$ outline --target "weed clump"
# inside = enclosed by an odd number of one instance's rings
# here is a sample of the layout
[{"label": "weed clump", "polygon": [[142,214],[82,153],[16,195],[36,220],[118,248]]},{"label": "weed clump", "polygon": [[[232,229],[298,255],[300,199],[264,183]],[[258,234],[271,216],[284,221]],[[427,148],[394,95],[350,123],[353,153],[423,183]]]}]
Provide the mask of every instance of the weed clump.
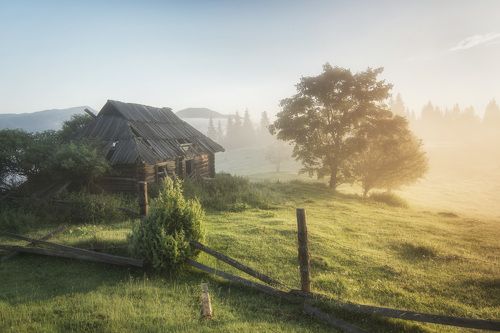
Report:
[{"label": "weed clump", "polygon": [[5,206],[2,206],[0,210],[0,229],[6,231],[13,232],[17,233],[23,231],[28,228],[36,225],[36,217],[29,212],[27,212],[22,209]]},{"label": "weed clump", "polygon": [[384,203],[390,206],[397,207],[408,208],[409,206],[407,202],[396,194],[388,192],[375,192],[377,193],[372,193],[369,197],[370,200],[382,203]]},{"label": "weed clump", "polygon": [[135,225],[129,238],[131,249],[133,254],[144,259],[154,269],[160,271],[175,271],[189,258],[194,257],[198,252],[191,246],[190,241],[201,241],[203,237],[202,222],[204,213],[198,200],[194,199],[185,199],[181,181],[165,178],[157,196],[151,203],[149,214],[141,223]]},{"label": "weed clump", "polygon": [[250,208],[269,209],[273,194],[271,190],[263,184],[252,183],[246,178],[223,173],[219,173],[214,179],[208,180],[186,180],[184,184],[184,190],[187,197],[194,198],[198,198],[204,208],[219,211],[227,211],[240,212]]}]

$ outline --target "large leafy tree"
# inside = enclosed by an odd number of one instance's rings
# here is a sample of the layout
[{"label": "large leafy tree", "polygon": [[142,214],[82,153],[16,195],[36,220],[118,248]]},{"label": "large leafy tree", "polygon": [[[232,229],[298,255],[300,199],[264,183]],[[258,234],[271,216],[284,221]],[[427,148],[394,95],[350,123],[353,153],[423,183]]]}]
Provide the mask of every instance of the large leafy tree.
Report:
[{"label": "large leafy tree", "polygon": [[335,189],[339,184],[353,179],[353,158],[365,147],[366,139],[363,133],[364,124],[386,112],[387,108],[385,102],[388,98],[391,85],[378,78],[383,68],[373,69],[369,68],[365,71],[353,73],[348,69],[337,67],[333,67],[329,64],[325,64],[321,75],[310,77],[303,77],[297,85],[297,94],[281,101],[282,110],[277,114],[277,119],[269,129],[280,139],[294,142],[293,156],[302,162],[303,166],[302,171],[319,177],[330,176],[329,185]]},{"label": "large leafy tree", "polygon": [[64,123],[62,131],[47,131],[36,133],[28,133],[22,130],[0,130],[0,190],[9,189],[11,179],[24,179],[36,181],[48,181],[71,180],[73,184],[83,186],[92,182],[98,177],[106,173],[109,169],[109,165],[101,151],[97,142],[86,142],[74,140],[78,131],[88,123],[89,118],[77,116]]},{"label": "large leafy tree", "polygon": [[366,126],[365,134],[367,139],[367,145],[363,151],[358,155],[354,164],[354,171],[363,189],[363,196],[366,196],[371,189],[378,188],[390,190],[395,189],[403,185],[411,184],[423,176],[428,168],[428,161],[425,152],[423,151],[421,142],[415,137],[408,127],[408,123],[406,119],[400,116],[390,116],[376,119]]}]

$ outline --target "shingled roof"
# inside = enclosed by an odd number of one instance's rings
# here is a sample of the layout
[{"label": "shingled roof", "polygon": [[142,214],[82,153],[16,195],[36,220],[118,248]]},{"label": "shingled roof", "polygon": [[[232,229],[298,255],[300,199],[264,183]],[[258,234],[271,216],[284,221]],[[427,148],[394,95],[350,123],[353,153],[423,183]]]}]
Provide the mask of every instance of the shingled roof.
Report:
[{"label": "shingled roof", "polygon": [[82,131],[81,136],[85,138],[99,139],[104,145],[104,151],[111,164],[124,164],[143,163],[152,164],[181,157],[187,158],[204,153],[214,153],[224,151],[224,148],[175,115],[170,108],[159,108],[137,104],[108,100],[94,120]]}]

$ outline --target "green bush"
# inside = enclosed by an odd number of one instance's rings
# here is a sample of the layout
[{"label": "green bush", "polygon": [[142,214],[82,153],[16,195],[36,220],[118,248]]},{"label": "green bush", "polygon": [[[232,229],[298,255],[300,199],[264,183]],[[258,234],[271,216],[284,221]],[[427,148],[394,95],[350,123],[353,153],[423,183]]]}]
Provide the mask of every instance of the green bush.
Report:
[{"label": "green bush", "polygon": [[183,194],[182,184],[180,180],[173,180],[165,177],[157,198],[152,199],[148,216],[140,223],[135,225],[129,238],[131,249],[134,255],[144,259],[154,269],[160,271],[175,271],[189,258],[194,257],[198,252],[191,246],[190,241],[201,241],[203,236],[202,223],[204,213],[198,200],[186,200]]},{"label": "green bush", "polygon": [[272,191],[264,184],[251,183],[247,178],[220,173],[214,179],[208,180],[186,180],[184,184],[184,191],[187,197],[199,199],[204,208],[213,210],[224,211],[243,211],[248,208],[253,207],[264,209],[270,208],[270,202],[273,196]]},{"label": "green bush", "polygon": [[370,194],[369,199],[378,202],[384,203],[390,206],[407,208],[408,204],[405,200],[393,193],[387,192],[378,192],[380,193],[375,192],[375,193]]}]

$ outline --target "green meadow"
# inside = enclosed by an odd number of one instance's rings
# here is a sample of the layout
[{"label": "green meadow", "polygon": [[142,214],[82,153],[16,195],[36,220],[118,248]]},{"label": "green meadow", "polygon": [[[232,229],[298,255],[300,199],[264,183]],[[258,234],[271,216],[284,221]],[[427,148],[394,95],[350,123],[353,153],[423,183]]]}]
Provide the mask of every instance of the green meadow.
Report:
[{"label": "green meadow", "polygon": [[[254,184],[267,200],[266,209],[250,208],[240,211],[206,211],[206,244],[295,288],[300,288],[297,261],[295,207],[307,209],[312,271],[312,290],[332,299],[439,314],[488,319],[500,319],[500,231],[498,221],[492,218],[476,218],[448,212],[389,206],[385,203],[362,199],[352,194],[334,193],[321,183],[294,181],[266,182]],[[170,276],[101,264],[27,255],[20,255],[0,265],[0,332],[311,332],[331,332],[332,328],[302,314],[301,307],[222,280],[191,268]],[[127,255],[127,236],[134,221],[123,221],[115,224],[95,225],[71,225],[53,240],[60,243],[85,247],[106,247],[106,252]],[[462,332],[468,330],[444,326],[391,319],[381,319],[341,312],[332,307],[332,313],[372,332]],[[214,309],[214,319],[207,321],[200,319],[200,285],[208,281]],[[205,255],[200,255],[198,259],[205,264],[238,274],[235,270]],[[30,229],[29,236],[40,236],[57,226],[45,225]],[[2,243],[13,242],[2,238]]]}]

